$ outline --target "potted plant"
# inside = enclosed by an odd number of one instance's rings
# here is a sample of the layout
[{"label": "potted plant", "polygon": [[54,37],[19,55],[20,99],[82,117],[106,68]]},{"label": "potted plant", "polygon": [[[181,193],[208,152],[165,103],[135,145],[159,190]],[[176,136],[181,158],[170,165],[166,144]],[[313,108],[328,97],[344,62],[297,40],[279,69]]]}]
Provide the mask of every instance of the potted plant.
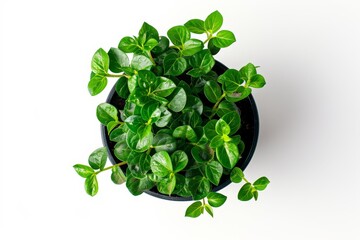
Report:
[{"label": "potted plant", "polygon": [[[251,95],[252,88],[262,88],[265,84],[265,78],[257,72],[257,67],[250,63],[238,70],[228,69],[214,59],[213,55],[235,42],[235,35],[229,30],[220,30],[224,17],[216,10],[204,20],[193,19],[180,26],[176,26],[169,29],[166,36],[161,36],[154,27],[145,22],[140,29],[138,36],[122,38],[117,48],[112,48],[107,52],[100,48],[93,56],[91,63],[91,73],[88,89],[92,96],[97,95],[106,87],[109,77],[117,80],[106,102],[99,105],[96,110],[97,119],[101,122],[104,146],[91,153],[88,160],[89,165],[78,164],[74,165],[76,172],[85,179],[85,191],[93,197],[98,191],[97,174],[111,169],[111,180],[116,184],[126,183],[126,187],[134,195],[139,195],[145,192],[165,199],[194,201],[187,209],[185,215],[189,217],[197,217],[206,211],[213,217],[213,207],[220,207],[228,198],[217,191],[231,182],[237,183],[244,182],[238,193],[238,199],[244,201],[258,198],[258,191],[264,190],[270,181],[264,176],[251,183],[245,177],[243,171],[250,160],[255,149],[258,132],[258,117],[255,103]],[[205,40],[191,38],[191,34],[205,34]],[[106,167],[106,162],[109,157],[113,165]]]}]

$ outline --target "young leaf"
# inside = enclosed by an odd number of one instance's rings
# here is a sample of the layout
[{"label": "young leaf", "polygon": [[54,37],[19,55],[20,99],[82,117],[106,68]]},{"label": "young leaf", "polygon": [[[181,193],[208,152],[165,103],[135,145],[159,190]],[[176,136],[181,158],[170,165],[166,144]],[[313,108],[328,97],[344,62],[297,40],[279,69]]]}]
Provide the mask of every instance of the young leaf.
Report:
[{"label": "young leaf", "polygon": [[[211,139],[210,143],[210,147],[213,148],[217,148],[221,146],[225,143],[224,139],[223,137],[225,136],[220,135],[216,135],[215,137]],[[227,138],[229,138],[228,136]]]},{"label": "young leaf", "polygon": [[214,33],[218,31],[221,27],[223,23],[223,18],[219,11],[213,11],[205,20],[205,21],[204,25],[206,30],[212,33]]},{"label": "young leaf", "polygon": [[131,63],[131,67],[134,69],[138,71],[143,70],[150,70],[153,65],[153,64],[149,58],[142,55],[135,55],[132,60]]},{"label": "young leaf", "polygon": [[176,46],[182,46],[186,41],[190,39],[190,33],[188,29],[186,27],[182,26],[175,26],[168,30],[167,34],[172,43]]},{"label": "young leaf", "polygon": [[230,180],[234,183],[240,183],[244,177],[244,174],[242,170],[238,167],[234,167],[231,172],[230,176]]},{"label": "young leaf", "polygon": [[91,76],[91,78],[88,84],[88,90],[91,96],[94,96],[98,94],[104,90],[107,84],[107,79],[104,75],[100,75],[94,74],[92,71]]},{"label": "young leaf", "polygon": [[91,67],[92,71],[96,74],[102,75],[106,75],[108,71],[109,67],[109,57],[107,53],[101,48],[97,50],[93,56],[91,63]]},{"label": "young leaf", "polygon": [[226,30],[222,30],[218,32],[215,38],[213,38],[213,43],[216,47],[220,48],[224,48],[229,46],[236,41],[235,35],[230,31]]},{"label": "young leaf", "polygon": [[253,197],[253,185],[252,187],[251,183],[248,183],[244,184],[241,188],[238,193],[238,199],[242,201],[247,201],[252,199]]},{"label": "young leaf", "polygon": [[235,166],[239,159],[239,154],[238,149],[236,145],[230,142],[225,142],[224,144],[216,148],[216,154],[217,158],[223,167],[228,168],[226,169],[231,169]]},{"label": "young leaf", "polygon": [[79,175],[84,178],[86,178],[93,174],[94,172],[94,170],[90,167],[85,165],[79,164],[74,165],[73,167],[78,174]]},{"label": "young leaf", "polygon": [[204,205],[206,206],[204,206],[207,213],[208,211],[208,213],[212,218],[213,216],[213,210],[211,206],[207,204]]},{"label": "young leaf", "polygon": [[185,56],[191,56],[200,51],[204,48],[204,45],[202,41],[195,39],[189,39],[184,43],[182,53]]},{"label": "young leaf", "polygon": [[227,199],[228,198],[224,195],[219,193],[211,192],[207,194],[208,203],[213,207],[219,207],[223,205]]},{"label": "young leaf", "polygon": [[159,192],[170,196],[174,190],[176,185],[176,178],[174,174],[172,174],[168,177],[160,180],[160,181],[157,186],[157,188]]},{"label": "young leaf", "polygon": [[168,104],[167,107],[171,110],[175,112],[179,112],[185,107],[187,99],[186,93],[183,88],[177,87],[169,97],[168,99],[171,99]]},{"label": "young leaf", "polygon": [[158,83],[159,83],[156,87],[151,93],[161,97],[167,97],[175,90],[176,86],[173,81],[165,77],[158,77]]},{"label": "young leaf", "polygon": [[268,179],[269,178],[264,177],[262,177],[258,179],[253,183],[253,185],[255,189],[260,191],[265,190],[267,186],[270,182]]},{"label": "young leaf", "polygon": [[183,57],[179,57],[176,53],[169,53],[164,59],[164,64],[163,62],[164,68],[164,72],[166,75],[175,76],[181,75],[185,71],[187,67],[187,63],[185,59]]},{"label": "young leaf", "polygon": [[119,122],[117,121],[110,121],[106,126],[108,134],[110,134],[113,129],[117,126],[118,126]]},{"label": "young leaf", "polygon": [[227,93],[235,92],[239,89],[244,81],[240,78],[240,76],[239,71],[238,71],[234,69],[227,69],[223,74],[219,76],[218,81],[223,84],[223,88]]},{"label": "young leaf", "polygon": [[180,150],[176,150],[171,156],[171,157],[173,168],[174,173],[176,173],[182,170],[187,166],[188,162],[188,158],[187,154],[184,151]]},{"label": "young leaf", "polygon": [[152,145],[155,149],[156,152],[164,151],[172,153],[176,148],[176,139],[171,136],[171,135],[164,133],[159,133],[159,132],[154,136]]},{"label": "young leaf", "polygon": [[150,166],[153,173],[160,177],[165,177],[169,175],[169,174],[173,172],[173,167],[170,156],[169,155],[166,151],[162,151],[155,153],[151,158]]},{"label": "young leaf", "polygon": [[85,186],[85,191],[91,196],[93,196],[97,194],[98,190],[98,183],[97,179],[96,174],[92,174],[86,178],[84,186]]},{"label": "young leaf", "polygon": [[221,119],[219,119],[216,123],[215,128],[216,132],[220,135],[229,135],[230,131],[230,127],[229,126],[226,122],[225,120]]},{"label": "young leaf", "polygon": [[212,55],[208,49],[205,49],[195,54],[189,59],[189,64],[194,68],[187,73],[187,74],[193,77],[199,77],[206,74],[211,71],[211,70],[215,63],[215,61]]},{"label": "young leaf", "polygon": [[230,134],[228,135],[232,135],[234,134],[239,130],[241,122],[239,113],[236,111],[231,111],[233,112],[229,112],[222,116],[221,119],[222,119],[229,125],[230,129]]},{"label": "young leaf", "polygon": [[107,151],[106,147],[102,147],[97,149],[91,153],[88,159],[88,162],[91,167],[96,170],[97,169],[103,170],[103,169],[105,166],[107,159]]},{"label": "young leaf", "polygon": [[205,174],[207,178],[208,178],[210,182],[217,186],[219,185],[221,177],[223,173],[223,168],[221,164],[219,162],[215,161],[212,161],[208,163],[205,168]]},{"label": "young leaf", "polygon": [[128,67],[129,65],[129,59],[127,55],[124,52],[117,48],[110,48],[109,52],[108,50],[109,62],[109,68],[112,72],[117,73],[123,72],[122,71],[122,67]]},{"label": "young leaf", "polygon": [[138,48],[138,46],[136,40],[130,37],[123,37],[119,43],[118,48],[124,52],[127,53],[131,53],[135,52]]},{"label": "young leaf", "polygon": [[204,86],[204,93],[206,97],[210,102],[215,103],[217,102],[220,97],[221,99],[222,92],[220,86],[213,80],[209,80],[211,81],[207,81]]},{"label": "young leaf", "polygon": [[149,149],[152,143],[153,139],[153,135],[151,129],[151,125],[147,125],[149,126],[144,126],[140,127],[137,133],[133,133],[132,131],[128,131],[127,136],[126,142],[129,147],[133,150],[139,152],[143,152]]},{"label": "young leaf", "polygon": [[249,86],[255,88],[261,88],[266,84],[265,79],[262,75],[258,74],[255,75],[251,77]]},{"label": "young leaf", "polygon": [[121,184],[125,182],[126,181],[126,177],[120,168],[121,167],[115,166],[113,166],[112,169],[111,179],[113,182],[113,183],[117,184]]},{"label": "young leaf", "polygon": [[191,142],[195,142],[197,141],[197,137],[195,131],[188,125],[183,125],[185,126],[180,126],[175,129],[173,133],[173,137],[177,138],[181,138],[189,140]]},{"label": "young leaf", "polygon": [[159,34],[157,30],[152,26],[149,24],[145,22],[144,22],[140,30],[139,31],[139,36],[143,36],[142,35],[146,36],[146,41],[148,41],[150,39],[155,39],[157,41],[159,38]]},{"label": "young leaf", "polygon": [[242,67],[239,71],[241,79],[242,79],[246,82],[251,80],[251,78],[257,74],[257,72],[256,68],[252,63],[248,63],[246,66]]},{"label": "young leaf", "polygon": [[106,126],[109,122],[114,121],[118,121],[118,115],[117,117],[118,111],[113,105],[112,105],[108,103],[102,103],[98,105],[96,111],[96,115],[98,119],[102,124]]},{"label": "young leaf", "polygon": [[205,27],[204,21],[199,19],[192,19],[185,23],[184,25],[190,32],[198,34],[201,34],[206,32]]},{"label": "young leaf", "polygon": [[195,218],[199,216],[203,213],[204,206],[203,206],[201,201],[197,201],[193,203],[187,208],[185,215],[186,217],[190,217]]}]

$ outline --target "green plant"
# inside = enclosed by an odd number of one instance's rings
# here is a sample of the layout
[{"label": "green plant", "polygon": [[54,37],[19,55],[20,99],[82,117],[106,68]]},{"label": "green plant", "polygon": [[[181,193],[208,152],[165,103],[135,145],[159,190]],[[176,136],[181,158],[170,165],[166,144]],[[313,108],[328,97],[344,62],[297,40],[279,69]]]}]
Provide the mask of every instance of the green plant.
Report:
[{"label": "green plant", "polygon": [[[220,207],[228,197],[212,191],[213,187],[219,185],[222,175],[228,175],[233,183],[245,182],[238,194],[238,199],[244,201],[258,198],[258,191],[264,190],[270,181],[265,177],[261,177],[252,184],[245,178],[241,169],[236,166],[245,147],[241,137],[237,133],[241,126],[240,113],[235,103],[249,96],[253,88],[262,88],[265,84],[265,78],[257,72],[257,67],[250,63],[238,70],[229,69],[219,76],[212,70],[215,64],[214,56],[222,48],[228,47],[235,42],[235,35],[229,30],[220,30],[224,17],[216,10],[204,20],[194,19],[187,22],[182,26],[176,26],[169,29],[166,36],[160,36],[157,30],[146,22],[142,26],[137,37],[123,37],[117,48],[112,48],[107,52],[100,48],[94,54],[91,64],[92,70],[88,87],[90,95],[97,95],[106,87],[108,78],[117,78],[116,93],[124,100],[125,106],[120,110],[108,103],[102,103],[97,107],[96,114],[99,121],[106,127],[111,141],[116,142],[113,151],[118,160],[117,164],[105,168],[108,153],[105,147],[95,150],[89,157],[89,166],[80,164],[74,165],[76,172],[85,179],[85,191],[93,197],[98,191],[97,174],[112,169],[111,178],[115,184],[126,183],[128,190],[134,195],[139,195],[145,191],[154,188],[162,194],[191,197],[195,202],[188,207],[185,216],[196,217],[206,211],[213,217],[213,207]],[[191,33],[207,35],[204,41],[190,37]],[[132,54],[131,61],[128,54]]]}]

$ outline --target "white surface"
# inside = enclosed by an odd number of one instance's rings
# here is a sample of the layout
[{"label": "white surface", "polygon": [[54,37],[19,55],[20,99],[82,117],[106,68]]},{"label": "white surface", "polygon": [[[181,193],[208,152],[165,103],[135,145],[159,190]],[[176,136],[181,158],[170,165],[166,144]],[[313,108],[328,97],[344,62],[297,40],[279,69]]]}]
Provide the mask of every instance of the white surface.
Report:
[{"label": "white surface", "polygon": [[[286,0],[158,1],[69,1],[25,1],[3,0],[0,4],[1,31],[0,36],[0,95],[1,99],[0,126],[0,239],[109,239],[113,237],[124,239],[258,239],[307,239],[360,239],[359,147],[360,141],[360,98],[358,93],[360,85],[360,22],[358,1],[344,0],[302,0],[290,1]],[[107,174],[99,177],[100,191],[95,198],[88,197],[83,190],[83,180],[79,178],[71,167],[76,163],[85,163],[90,152],[101,145],[99,126],[94,113],[97,104],[104,101],[109,90],[96,97],[90,97],[87,88],[92,54],[100,47],[107,49],[118,44],[121,37],[136,34],[143,21],[147,21],[164,34],[168,28],[194,18],[204,18],[216,8],[224,15],[224,28],[235,32],[238,41],[230,48],[222,50],[216,58],[229,67],[239,67],[251,61],[261,66],[260,72],[267,78],[267,87],[254,93],[261,119],[261,129],[258,147],[253,159],[245,173],[251,179],[265,174],[272,181],[268,189],[260,194],[258,202],[238,202],[236,196],[239,186],[233,185],[222,191],[230,197],[224,207],[215,210],[214,220],[205,215],[197,219],[183,218],[188,203],[164,201],[145,195],[133,198],[123,186],[119,187],[111,183]]]}]

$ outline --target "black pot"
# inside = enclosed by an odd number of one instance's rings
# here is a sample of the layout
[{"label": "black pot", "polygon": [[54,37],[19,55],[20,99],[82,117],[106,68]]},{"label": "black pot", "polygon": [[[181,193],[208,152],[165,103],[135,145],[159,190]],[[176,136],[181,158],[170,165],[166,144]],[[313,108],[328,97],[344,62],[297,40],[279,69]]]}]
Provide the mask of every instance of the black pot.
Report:
[{"label": "black pot", "polygon": [[[259,119],[256,105],[253,97],[251,95],[246,98],[236,103],[237,107],[240,109],[241,115],[241,127],[238,132],[240,135],[245,145],[245,149],[240,160],[238,162],[236,166],[244,170],[250,162],[256,148],[259,130]],[[108,149],[109,157],[110,161],[114,164],[119,163],[113,152],[114,147],[115,143],[110,141],[109,138],[106,127],[101,124],[101,131],[102,139],[104,146]],[[156,186],[154,188],[144,192],[150,195],[163,199],[175,201],[189,201],[193,199],[190,197],[170,196],[162,194],[157,191]],[[124,100],[119,97],[116,93],[114,86],[110,92],[106,102],[111,104],[121,110],[124,106]],[[212,191],[218,191],[231,183],[229,176],[225,176],[223,175],[218,186],[214,187]],[[216,61],[216,63],[213,69],[219,75],[225,72],[228,68],[221,63]]]}]

